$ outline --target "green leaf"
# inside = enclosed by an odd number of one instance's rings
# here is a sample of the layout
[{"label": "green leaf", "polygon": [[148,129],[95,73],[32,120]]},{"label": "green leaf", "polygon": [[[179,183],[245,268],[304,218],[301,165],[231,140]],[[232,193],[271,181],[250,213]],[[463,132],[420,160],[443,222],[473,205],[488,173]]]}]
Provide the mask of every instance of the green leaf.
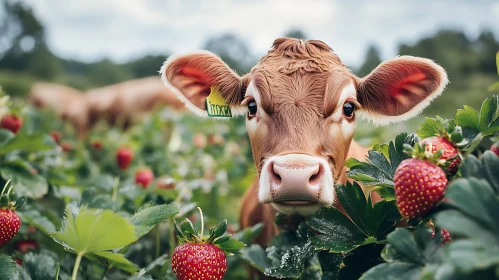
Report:
[{"label": "green leaf", "polygon": [[129,221],[110,210],[83,208],[77,209],[71,205],[66,208],[66,215],[63,226],[60,232],[56,232],[51,235],[55,241],[78,253],[92,253],[97,251],[110,250],[125,246],[137,240],[135,233],[134,227]]},{"label": "green leaf", "polygon": [[280,278],[295,278],[299,277],[302,273],[304,269],[306,261],[313,256],[314,252],[314,247],[310,241],[302,246],[295,246],[288,250],[283,251],[279,248],[275,246],[270,247],[267,249],[268,257],[272,263],[272,267],[266,268],[264,274],[268,276]]},{"label": "green leaf", "polygon": [[12,139],[2,147],[0,149],[0,153],[6,153],[14,151],[19,150],[30,153],[30,152],[34,152],[45,151],[53,149],[56,147],[49,135],[41,134],[24,134],[18,133],[15,138]]},{"label": "green leaf", "polygon": [[5,129],[1,129],[0,127],[0,148],[3,147],[12,140],[15,136],[15,134],[11,132],[12,131]]},{"label": "green leaf", "polygon": [[463,109],[458,109],[455,116],[456,124],[461,126],[464,127],[469,127],[478,129],[479,127],[479,117],[477,111],[473,108],[469,106],[465,105],[464,104]]},{"label": "green leaf", "polygon": [[16,160],[12,161],[3,161],[0,171],[2,178],[6,180],[11,179],[13,184],[15,185],[15,191],[20,195],[25,195],[30,198],[34,198],[34,199],[43,197],[48,191],[48,185],[45,179],[40,175],[36,174],[32,174],[29,167],[24,161],[20,160]]},{"label": "green leaf", "polygon": [[436,214],[435,218],[435,222],[439,227],[444,228],[452,232],[452,236],[457,237],[465,237],[480,240],[481,243],[486,244],[493,244],[499,242],[499,238],[496,236],[488,229],[473,219],[471,219],[462,213],[456,210],[446,210]]},{"label": "green leaf", "polygon": [[[372,185],[382,187],[393,187],[393,179],[394,173],[400,162],[408,157],[404,152],[403,144],[413,145],[415,137],[413,134],[401,133],[396,138],[395,142],[391,142],[386,146],[378,146],[378,151],[372,150],[368,152],[367,160],[366,162],[362,162],[352,159],[347,160],[347,165],[350,169],[347,173],[348,177],[356,180],[366,185]],[[382,191],[379,187],[377,191]]]},{"label": "green leaf", "polygon": [[[32,280],[55,279],[56,272],[58,265],[58,257],[53,252],[45,251],[42,252],[37,254],[30,252],[25,255],[24,256],[23,266],[25,267],[26,271],[31,277]],[[1,279],[5,278],[0,278]]]},{"label": "green leaf", "polygon": [[325,207],[308,219],[307,224],[313,229],[319,233],[310,237],[314,244],[315,248],[328,250],[335,253],[346,252],[352,250],[358,246],[363,244],[366,236],[341,212],[335,208],[331,207]]},{"label": "green leaf", "polygon": [[499,91],[499,82],[497,82],[493,83],[489,88],[489,91]]},{"label": "green leaf", "polygon": [[221,236],[225,233],[227,226],[227,220],[223,220],[219,225],[218,224],[214,231],[214,238],[217,238]]},{"label": "green leaf", "polygon": [[265,269],[270,267],[271,265],[270,261],[267,259],[267,255],[264,250],[261,246],[256,244],[253,244],[250,246],[242,249],[241,251],[242,253],[241,258],[257,269],[262,273],[266,270]]},{"label": "green leaf", "polygon": [[29,211],[24,211],[18,212],[18,216],[19,215],[22,222],[33,225],[39,230],[45,234],[49,235],[57,230],[56,229],[54,225],[47,217],[43,216],[42,215],[39,211],[35,210],[27,210]]},{"label": "green leaf", "polygon": [[124,257],[124,255],[122,254],[106,251],[97,251],[92,253],[96,255],[104,258],[108,260],[115,266],[121,269],[131,273],[137,272],[139,269],[137,266]]},{"label": "green leaf", "polygon": [[373,206],[370,197],[366,201],[363,191],[357,183],[352,184],[348,182],[347,185],[336,185],[336,193],[341,204],[350,218],[350,220],[334,207],[327,207],[317,213],[308,219],[307,223],[313,229],[319,233],[312,236],[312,240],[316,248],[329,250],[337,253],[350,251],[361,245],[376,242],[384,239],[386,234],[401,218],[394,201],[389,202],[385,201],[380,201]]},{"label": "green leaf", "polygon": [[19,274],[16,268],[16,264],[10,256],[4,255],[0,255],[0,279],[19,279]]},{"label": "green leaf", "polygon": [[468,179],[461,178],[451,182],[447,187],[445,194],[451,204],[476,221],[495,232],[499,232],[499,201],[491,186],[483,179],[470,178]]},{"label": "green leaf", "polygon": [[251,227],[248,227],[232,235],[232,237],[237,239],[245,243],[249,243],[254,239],[258,237],[262,231],[264,227],[264,223],[259,223]]},{"label": "green leaf", "polygon": [[186,218],[185,220],[181,222],[180,228],[185,237],[186,237],[189,239],[190,239],[192,235],[197,235],[197,231],[195,230],[193,225],[191,221],[190,220]]},{"label": "green leaf", "polygon": [[218,244],[213,244],[218,247],[228,254],[229,255],[234,254],[239,252],[239,250],[246,246],[246,244],[236,239],[230,239],[226,241],[226,242]]},{"label": "green leaf", "polygon": [[367,271],[359,280],[401,280],[399,279],[416,280],[421,279],[421,268],[416,265],[408,263],[384,263],[374,267]]},{"label": "green leaf", "polygon": [[318,256],[323,274],[322,279],[327,280],[333,280],[338,279],[338,275],[343,259],[341,255],[339,254],[328,253],[327,251],[322,251],[318,253]]},{"label": "green leaf", "polygon": [[479,270],[483,270],[490,267],[499,267],[499,247],[496,242],[494,247],[492,244],[487,245],[477,241],[478,240],[457,240],[449,244],[448,251],[449,257],[454,266],[461,271],[468,272]]},{"label": "green leaf", "polygon": [[410,232],[406,229],[401,228],[397,228],[395,231],[388,235],[388,241],[391,246],[402,256],[404,260],[411,262],[415,264],[422,265],[424,264],[422,260],[424,259],[423,255],[418,246],[414,238]]},{"label": "green leaf", "polygon": [[425,118],[425,120],[416,133],[423,139],[441,134],[439,133],[447,130],[444,126],[438,119],[434,118]]},{"label": "green leaf", "polygon": [[137,238],[139,238],[148,233],[157,224],[175,216],[179,212],[178,207],[172,204],[164,204],[150,207],[142,209],[136,213],[130,218],[130,222],[135,226],[135,230]]}]

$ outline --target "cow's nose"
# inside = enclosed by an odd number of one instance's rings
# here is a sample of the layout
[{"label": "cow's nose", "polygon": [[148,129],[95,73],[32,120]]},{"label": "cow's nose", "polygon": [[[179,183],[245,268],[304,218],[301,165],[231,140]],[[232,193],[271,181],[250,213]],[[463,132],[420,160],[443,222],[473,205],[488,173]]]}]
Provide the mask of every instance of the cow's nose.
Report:
[{"label": "cow's nose", "polygon": [[275,161],[269,163],[268,168],[270,188],[270,193],[273,201],[289,204],[302,204],[319,201],[323,185],[324,167],[322,162],[295,163],[279,162]]}]

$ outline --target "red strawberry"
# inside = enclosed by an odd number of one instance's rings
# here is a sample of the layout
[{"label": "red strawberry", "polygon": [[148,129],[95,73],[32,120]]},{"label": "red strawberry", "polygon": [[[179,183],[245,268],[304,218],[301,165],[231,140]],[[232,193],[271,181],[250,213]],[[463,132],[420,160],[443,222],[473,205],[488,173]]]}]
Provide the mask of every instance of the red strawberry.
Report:
[{"label": "red strawberry", "polygon": [[175,274],[179,280],[196,279],[223,279],[227,269],[227,260],[224,251],[212,244],[183,244],[175,249],[172,258],[172,267]]},{"label": "red strawberry", "polygon": [[394,187],[397,205],[402,215],[407,218],[413,218],[422,216],[427,213],[441,200],[448,181],[445,173],[441,168],[434,164],[421,159],[410,158],[402,161],[396,170],[394,176]]},{"label": "red strawberry", "polygon": [[154,180],[154,176],[153,172],[149,169],[145,168],[147,169],[142,169],[136,172],[135,177],[135,183],[142,186],[144,189]]},{"label": "red strawberry", "polygon": [[100,150],[103,146],[102,142],[98,140],[96,140],[92,142],[92,147],[96,150]]},{"label": "red strawberry", "polygon": [[443,153],[440,157],[441,160],[446,160],[452,159],[445,168],[448,174],[451,175],[455,174],[461,161],[459,157],[457,148],[449,141],[445,137],[435,136],[437,137],[432,137],[424,139],[421,143],[426,145],[426,151],[433,153],[443,149]]},{"label": "red strawberry", "polygon": [[22,266],[23,265],[23,261],[21,259],[17,258],[14,259],[14,260],[16,264]]},{"label": "red strawberry", "polygon": [[231,254],[236,252],[241,248],[245,246],[245,244],[236,240],[231,240],[231,235],[224,235],[227,225],[227,220],[225,220],[216,227],[210,230],[210,236],[203,236],[203,216],[201,211],[198,207],[201,213],[201,230],[198,235],[190,220],[186,219],[182,224],[180,228],[174,223],[175,230],[180,241],[186,243],[176,248],[172,256],[172,270],[179,280],[196,279],[210,279],[219,280],[223,279],[227,269],[227,263],[226,254]]},{"label": "red strawberry", "polygon": [[126,147],[123,147],[119,148],[116,154],[116,157],[119,167],[123,170],[127,169],[130,164],[132,160],[134,155],[132,150]]},{"label": "red strawberry", "polygon": [[0,126],[5,129],[7,129],[16,134],[22,126],[23,125],[23,121],[20,117],[13,115],[6,115],[1,119],[0,124]]},{"label": "red strawberry", "polygon": [[490,148],[490,150],[496,154],[498,157],[499,155],[499,150],[498,143],[494,143]]},{"label": "red strawberry", "polygon": [[54,141],[58,144],[60,143],[60,133],[56,131],[51,132],[50,134]]},{"label": "red strawberry", "polygon": [[30,251],[34,251],[38,250],[38,245],[36,241],[31,239],[27,240],[23,240],[18,242],[15,247],[16,247],[16,249],[22,253],[26,253]]},{"label": "red strawberry", "polygon": [[[449,232],[445,229],[441,229],[440,232],[442,236],[442,239],[441,246],[443,246],[448,243],[452,241],[452,239]],[[434,238],[435,236],[435,227],[432,221],[431,221],[427,223],[431,228],[432,229],[432,233],[431,238]]]},{"label": "red strawberry", "polygon": [[0,209],[0,246],[1,246],[9,242],[18,232],[20,228],[21,223],[20,219],[15,210],[11,209]]}]

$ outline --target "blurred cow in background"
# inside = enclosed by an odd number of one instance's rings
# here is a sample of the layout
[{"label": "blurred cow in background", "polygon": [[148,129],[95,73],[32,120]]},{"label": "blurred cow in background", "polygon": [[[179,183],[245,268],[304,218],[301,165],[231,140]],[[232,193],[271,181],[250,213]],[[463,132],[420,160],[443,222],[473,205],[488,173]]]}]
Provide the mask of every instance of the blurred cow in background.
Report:
[{"label": "blurred cow in background", "polygon": [[64,120],[68,121],[72,124],[79,135],[85,134],[88,129],[88,112],[86,99],[84,94],[80,91],[63,85],[43,82],[40,82],[33,85],[29,94],[28,101],[38,108],[53,110],[57,116]]},{"label": "blurred cow in background", "polygon": [[124,82],[104,87],[91,90],[86,93],[89,121],[89,127],[91,127],[98,121],[102,119],[106,120],[110,125],[119,125],[126,128],[153,110],[158,106],[167,106],[179,110],[183,110],[184,106],[180,100],[170,90],[165,88],[158,77],[148,77]]},{"label": "blurred cow in background", "polygon": [[80,137],[84,137],[93,126],[100,120],[104,120],[111,125],[126,128],[146,115],[159,106],[166,106],[178,110],[184,110],[184,105],[170,90],[164,87],[159,77],[148,77],[124,82],[90,90],[85,93],[79,91],[62,85],[46,83],[38,83],[33,86],[28,101],[39,108],[48,108],[54,110],[59,117],[72,123]]}]

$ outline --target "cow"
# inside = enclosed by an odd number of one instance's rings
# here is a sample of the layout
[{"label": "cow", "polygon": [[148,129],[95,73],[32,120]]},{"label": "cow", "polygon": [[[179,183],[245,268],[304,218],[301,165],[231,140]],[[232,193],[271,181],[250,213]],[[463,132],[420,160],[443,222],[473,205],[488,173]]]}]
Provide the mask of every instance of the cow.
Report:
[{"label": "cow", "polygon": [[58,84],[42,82],[36,82],[31,88],[28,98],[28,102],[36,106],[34,107],[52,110],[56,115],[63,120],[68,121],[72,124],[78,134],[83,135],[87,130],[88,122],[87,107],[86,100],[82,92],[73,88]]},{"label": "cow", "polygon": [[110,125],[120,125],[126,128],[140,118],[145,114],[150,112],[158,106],[165,105],[177,110],[181,110],[185,108],[182,104],[171,91],[164,87],[161,81],[158,77],[146,77],[90,90],[85,93],[88,108],[89,122],[89,127],[92,127],[98,121],[102,119],[106,120]]},{"label": "cow", "polygon": [[[449,81],[444,69],[431,60],[412,56],[400,56],[383,62],[365,77],[360,78],[353,74],[327,44],[318,40],[302,40],[290,38],[279,38],[247,75],[240,76],[232,70],[217,56],[206,51],[175,55],[166,60],[159,71],[164,84],[193,112],[202,117],[208,116],[206,99],[214,92],[218,92],[229,106],[234,115],[244,115],[258,177],[247,190],[242,200],[240,214],[240,227],[244,228],[261,222],[265,224],[263,232],[255,241],[264,247],[279,230],[274,223],[276,213],[280,212],[289,216],[309,216],[326,204],[342,208],[335,195],[334,184],[347,181],[345,161],[351,157],[364,161],[367,150],[356,143],[353,139],[357,117],[364,117],[379,126],[406,120],[417,115],[435,98],[441,94]],[[371,192],[373,203],[382,199],[375,193]]]}]

